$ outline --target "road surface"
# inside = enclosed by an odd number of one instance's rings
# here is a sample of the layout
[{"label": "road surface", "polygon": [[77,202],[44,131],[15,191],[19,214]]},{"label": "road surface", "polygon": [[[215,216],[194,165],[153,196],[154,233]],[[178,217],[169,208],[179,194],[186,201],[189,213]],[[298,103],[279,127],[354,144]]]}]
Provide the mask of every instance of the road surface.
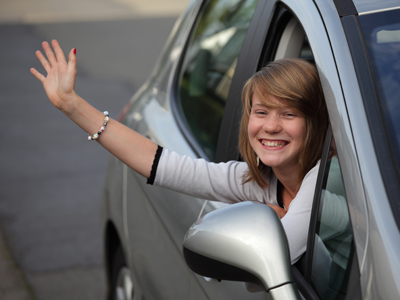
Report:
[{"label": "road surface", "polygon": [[108,110],[114,119],[133,94],[148,76],[170,32],[177,17],[186,7],[188,0],[148,0],[144,1],[128,0],[72,0],[68,1],[52,0],[0,0],[0,107],[2,113],[0,137],[0,227],[11,254],[28,285],[21,287],[32,291],[30,298],[40,300],[56,299],[61,300],[105,299],[105,279],[103,271],[102,227],[100,215],[102,189],[108,153],[95,142],[89,143],[84,132],[53,107],[47,99],[41,84],[29,72],[30,67],[41,68],[34,54],[43,40],[58,39],[65,52],[76,46],[78,63],[77,93],[100,110]]}]

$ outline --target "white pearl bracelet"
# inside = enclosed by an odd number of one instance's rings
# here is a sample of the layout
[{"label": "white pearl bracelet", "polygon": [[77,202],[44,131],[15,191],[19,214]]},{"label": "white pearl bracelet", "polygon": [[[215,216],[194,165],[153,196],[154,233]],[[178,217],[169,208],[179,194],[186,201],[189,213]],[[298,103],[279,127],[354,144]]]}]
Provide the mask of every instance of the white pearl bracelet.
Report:
[{"label": "white pearl bracelet", "polygon": [[109,113],[108,111],[104,111],[103,114],[105,115],[104,119],[104,123],[103,124],[100,128],[99,131],[92,136],[91,137],[88,133],[88,141],[96,140],[105,129],[106,126],[109,120]]}]

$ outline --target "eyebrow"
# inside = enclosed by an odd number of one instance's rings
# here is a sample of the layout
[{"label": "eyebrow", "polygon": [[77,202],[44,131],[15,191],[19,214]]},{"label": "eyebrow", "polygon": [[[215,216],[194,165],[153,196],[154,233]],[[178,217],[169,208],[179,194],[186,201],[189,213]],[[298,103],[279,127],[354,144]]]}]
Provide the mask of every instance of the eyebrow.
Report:
[{"label": "eyebrow", "polygon": [[253,104],[252,103],[251,108],[256,107],[271,107],[261,103],[255,103],[257,104]]},{"label": "eyebrow", "polygon": [[295,109],[295,107],[286,105],[268,105],[261,103],[257,103],[253,105],[252,104],[251,108],[255,107],[266,108],[280,108],[285,110],[286,109]]}]

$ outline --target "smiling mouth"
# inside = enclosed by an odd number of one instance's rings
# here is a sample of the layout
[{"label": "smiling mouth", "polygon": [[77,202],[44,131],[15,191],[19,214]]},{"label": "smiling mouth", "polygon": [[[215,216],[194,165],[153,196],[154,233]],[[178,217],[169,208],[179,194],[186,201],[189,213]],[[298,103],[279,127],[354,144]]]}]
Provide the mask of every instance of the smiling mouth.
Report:
[{"label": "smiling mouth", "polygon": [[263,146],[272,147],[283,147],[287,145],[289,143],[285,141],[272,141],[260,140],[261,144],[265,145]]}]

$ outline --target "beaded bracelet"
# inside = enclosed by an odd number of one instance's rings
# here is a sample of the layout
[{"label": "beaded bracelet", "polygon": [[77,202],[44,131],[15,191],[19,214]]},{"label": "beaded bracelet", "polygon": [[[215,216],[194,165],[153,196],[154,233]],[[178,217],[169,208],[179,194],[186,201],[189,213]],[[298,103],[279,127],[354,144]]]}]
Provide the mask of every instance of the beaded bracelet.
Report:
[{"label": "beaded bracelet", "polygon": [[106,126],[109,120],[109,115],[108,111],[104,111],[103,114],[105,115],[104,119],[104,123],[103,124],[100,128],[99,131],[92,136],[88,135],[88,141],[96,140],[105,129]]}]

